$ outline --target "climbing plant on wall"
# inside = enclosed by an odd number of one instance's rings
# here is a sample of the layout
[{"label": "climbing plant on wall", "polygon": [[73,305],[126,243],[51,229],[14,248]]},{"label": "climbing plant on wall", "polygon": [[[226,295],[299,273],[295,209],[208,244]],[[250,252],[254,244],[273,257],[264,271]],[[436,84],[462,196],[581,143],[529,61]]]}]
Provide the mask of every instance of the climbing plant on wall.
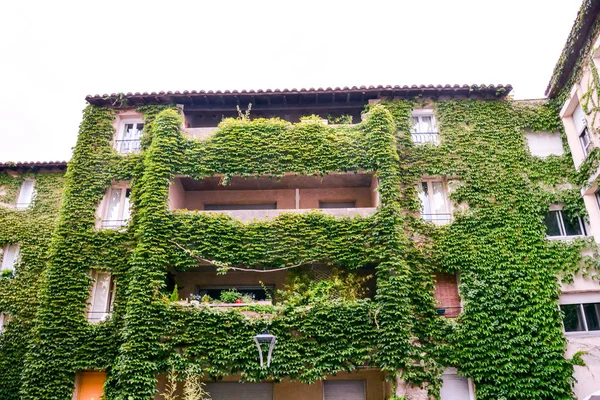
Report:
[{"label": "climbing plant on wall", "polygon": [[[565,344],[558,307],[559,274],[567,279],[582,268],[580,252],[587,242],[551,243],[545,240],[544,216],[552,202],[565,203],[574,215],[583,210],[574,192],[560,189],[574,178],[567,156],[538,159],[528,153],[523,132],[561,129],[553,104],[462,100],[427,102],[418,99],[387,102],[369,107],[363,122],[355,126],[327,127],[315,116],[295,125],[278,119],[226,119],[211,138],[200,142],[183,136],[179,111],[172,107],[141,107],[146,119],[142,154],[122,156],[112,148],[114,110],[90,106],[85,110],[77,144],[65,180],[63,201],[48,252],[32,271],[44,272],[39,289],[39,306],[31,333],[20,342],[29,344],[21,378],[14,374],[5,399],[65,399],[71,395],[76,371],[92,369],[108,371],[105,393],[108,399],[150,399],[157,393],[156,375],[176,368],[181,374],[193,367],[214,379],[234,373],[249,381],[289,378],[309,382],[366,365],[382,369],[389,377],[427,388],[432,396],[438,396],[443,368],[453,366],[474,379],[480,399],[552,398],[571,399],[573,361],[564,359]],[[168,209],[169,182],[178,174],[201,180],[218,174],[226,185],[233,176],[323,175],[335,172],[375,173],[382,205],[369,217],[338,218],[315,212],[284,214],[272,220],[244,224],[227,216]],[[374,265],[378,282],[374,299],[320,299],[306,305],[287,303],[230,310],[186,307],[167,301],[165,294],[167,273],[197,267],[198,257],[223,265],[267,269],[316,261],[350,271]],[[459,207],[452,224],[438,228],[420,219],[416,188],[422,176],[448,177],[460,182],[451,197]],[[129,181],[132,187],[133,216],[125,230],[96,230],[95,211],[107,188],[115,181]],[[112,318],[99,324],[89,324],[85,316],[93,268],[114,273],[118,289]],[[435,273],[460,271],[464,313],[454,322],[437,316],[433,294]],[[413,107],[433,107],[440,125],[440,146],[412,144],[409,119]],[[252,336],[266,327],[279,338],[271,369],[260,369]]]}]

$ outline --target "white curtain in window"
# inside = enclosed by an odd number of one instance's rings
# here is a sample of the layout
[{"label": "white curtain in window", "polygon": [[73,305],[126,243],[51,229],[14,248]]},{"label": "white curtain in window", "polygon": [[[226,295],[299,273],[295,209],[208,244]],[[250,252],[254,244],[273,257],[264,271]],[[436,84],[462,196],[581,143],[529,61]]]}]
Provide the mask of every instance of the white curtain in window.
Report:
[{"label": "white curtain in window", "polygon": [[433,118],[430,116],[422,116],[421,119],[421,128],[420,132],[425,133],[430,133],[434,132],[433,122]]},{"label": "white curtain in window", "polygon": [[431,208],[433,214],[446,214],[447,212],[443,182],[431,182],[432,191],[431,198]]},{"label": "white curtain in window", "polygon": [[35,181],[32,179],[25,179],[22,184],[17,201],[17,206],[20,208],[26,208],[31,202],[34,193],[34,189]]},{"label": "white curtain in window", "polygon": [[426,215],[430,215],[433,213],[432,212],[429,199],[428,186],[427,182],[423,182],[418,187],[419,191],[418,195],[421,202],[422,210],[422,214]]},{"label": "white curtain in window", "polygon": [[120,216],[120,212],[121,192],[122,189],[118,189],[112,188],[109,195],[109,201],[105,220],[114,221],[121,220]]},{"label": "white curtain in window", "polygon": [[125,198],[124,202],[122,220],[127,222],[130,216],[130,197],[131,191],[130,189],[126,189]]},{"label": "white curtain in window", "polygon": [[19,261],[20,245],[18,244],[10,244],[5,247],[3,256],[2,265],[2,270],[14,270],[15,264]]},{"label": "white curtain in window", "polygon": [[111,282],[111,276],[109,272],[97,271],[95,274],[95,280],[92,291],[91,305],[89,319],[96,321],[102,320],[107,315],[110,310]]}]

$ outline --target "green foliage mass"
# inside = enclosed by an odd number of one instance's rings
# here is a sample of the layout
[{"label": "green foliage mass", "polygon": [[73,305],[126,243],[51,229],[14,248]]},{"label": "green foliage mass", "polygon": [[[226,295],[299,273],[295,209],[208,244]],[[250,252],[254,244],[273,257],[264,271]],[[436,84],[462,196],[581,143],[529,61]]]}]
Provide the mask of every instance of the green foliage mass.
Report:
[{"label": "green foliage mass", "polygon": [[[2,306],[24,316],[22,323],[12,323],[0,340],[0,363],[13,362],[24,366],[21,372],[0,367],[0,379],[11,383],[0,387],[2,399],[65,399],[71,396],[76,371],[107,370],[106,399],[148,400],[157,393],[156,375],[174,368],[181,374],[193,367],[215,379],[234,373],[249,381],[290,378],[309,383],[340,371],[352,371],[366,365],[384,370],[391,379],[398,377],[418,386],[427,383],[431,396],[439,396],[442,369],[452,365],[475,380],[479,399],[517,398],[572,399],[573,361],[564,359],[565,344],[558,307],[559,274],[568,279],[583,269],[580,252],[587,242],[547,242],[543,220],[551,202],[565,202],[573,215],[583,210],[575,191],[561,190],[559,185],[573,180],[568,156],[537,159],[527,151],[523,132],[561,129],[553,104],[523,104],[506,101],[449,100],[432,103],[440,125],[441,145],[414,146],[410,138],[409,116],[413,107],[425,105],[416,100],[388,102],[370,107],[363,122],[355,126],[329,127],[313,117],[295,125],[281,120],[226,119],[212,137],[202,142],[186,138],[180,130],[181,116],[173,107],[144,107],[146,123],[141,154],[121,156],[112,149],[114,111],[90,106],[85,111],[73,157],[66,174],[62,203],[57,221],[55,209],[45,209],[38,217],[53,220],[46,235],[26,229],[40,243],[35,258],[24,260],[15,280],[30,269],[29,280],[42,283],[26,292],[14,292]],[[339,218],[316,212],[282,214],[275,219],[244,224],[225,215],[168,209],[169,182],[178,174],[200,179],[220,174],[225,185],[234,176],[324,175],[335,172],[376,173],[381,206],[369,217]],[[185,271],[197,265],[197,260],[178,246],[214,263],[268,269],[313,262],[326,264],[347,272],[375,265],[376,291],[373,299],[337,298],[316,295],[303,302],[288,301],[274,306],[249,306],[233,309],[183,307],[167,300],[166,279],[168,270]],[[420,219],[416,187],[422,176],[442,176],[462,182],[451,197],[460,207],[452,224],[438,228]],[[132,185],[133,217],[125,230],[96,230],[95,211],[111,182],[126,180]],[[109,270],[116,278],[117,290],[112,318],[98,324],[89,324],[85,316],[93,269]],[[464,311],[455,322],[439,317],[435,310],[434,273],[460,271]],[[253,337],[266,327],[279,338],[270,369],[259,367]],[[16,222],[0,223],[0,237],[6,242],[24,238],[9,236]],[[14,334],[18,349],[4,338]],[[17,211],[0,209],[0,213],[17,216]]]}]

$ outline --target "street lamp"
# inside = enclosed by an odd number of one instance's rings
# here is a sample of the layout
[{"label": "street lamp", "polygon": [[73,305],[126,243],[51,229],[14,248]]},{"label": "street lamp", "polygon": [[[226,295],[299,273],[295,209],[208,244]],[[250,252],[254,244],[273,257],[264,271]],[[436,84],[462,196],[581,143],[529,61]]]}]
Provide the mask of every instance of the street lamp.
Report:
[{"label": "street lamp", "polygon": [[267,361],[266,366],[269,367],[271,362],[272,353],[275,346],[277,340],[275,336],[269,333],[266,327],[263,332],[254,336],[254,340],[258,349],[260,360],[260,364],[261,368],[264,367],[263,354],[263,345],[268,346],[268,350]]}]

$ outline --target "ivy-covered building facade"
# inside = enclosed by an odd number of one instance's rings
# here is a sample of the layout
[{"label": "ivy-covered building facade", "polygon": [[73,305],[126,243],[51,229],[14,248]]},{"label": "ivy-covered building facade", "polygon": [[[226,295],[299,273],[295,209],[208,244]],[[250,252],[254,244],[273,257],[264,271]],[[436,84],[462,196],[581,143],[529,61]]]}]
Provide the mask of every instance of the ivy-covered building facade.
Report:
[{"label": "ivy-covered building facade", "polygon": [[78,399],[82,400],[265,399],[381,400],[386,399],[594,399],[600,389],[600,287],[597,280],[597,243],[600,239],[600,196],[597,189],[599,139],[596,132],[599,88],[596,67],[600,26],[597,2],[585,1],[550,84],[547,101],[516,101],[509,98],[511,86],[397,86],[217,92],[170,92],[88,96],[73,157],[69,162],[0,164],[0,246],[3,252],[0,279],[0,399]]}]

